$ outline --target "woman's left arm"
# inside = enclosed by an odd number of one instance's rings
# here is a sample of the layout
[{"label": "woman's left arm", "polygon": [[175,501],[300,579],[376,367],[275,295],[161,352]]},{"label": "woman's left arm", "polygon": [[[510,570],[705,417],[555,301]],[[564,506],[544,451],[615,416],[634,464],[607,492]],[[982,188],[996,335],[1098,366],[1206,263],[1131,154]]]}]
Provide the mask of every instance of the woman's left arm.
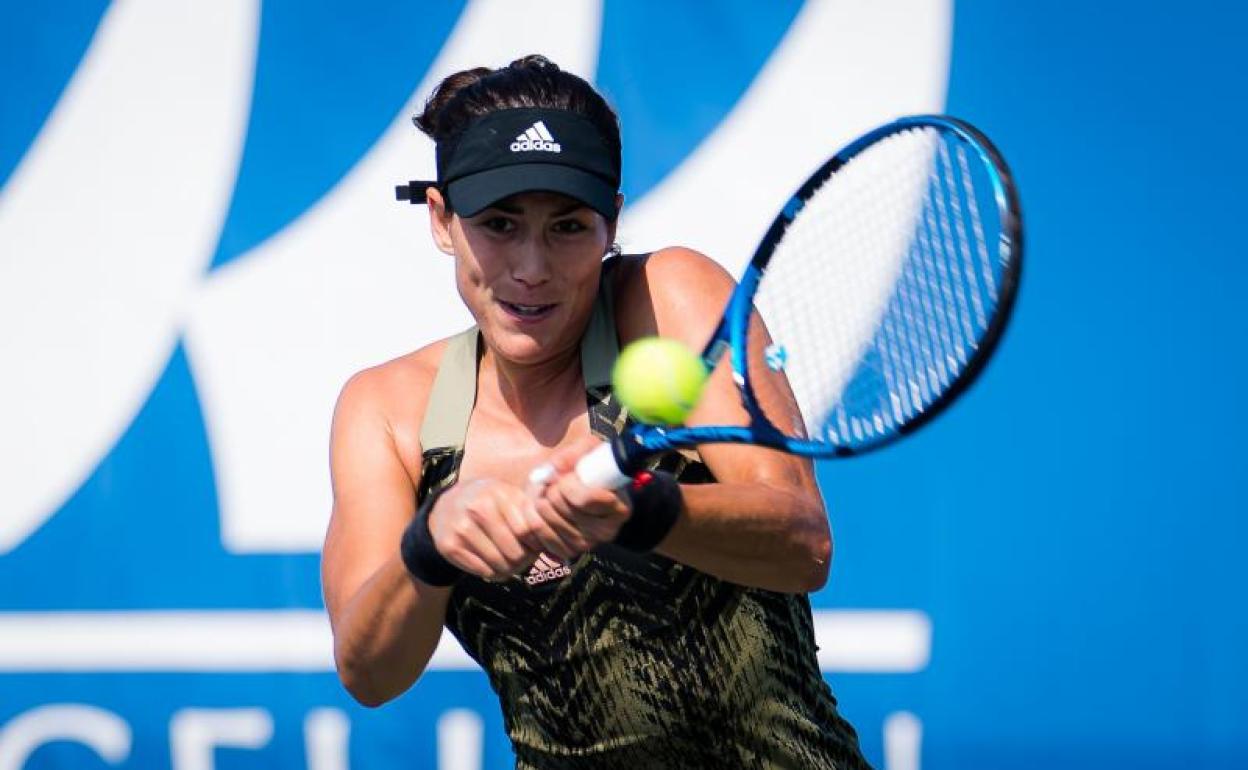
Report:
[{"label": "woman's left arm", "polygon": [[[808,474],[787,474],[763,468],[750,457],[751,469],[744,474],[728,471],[722,458],[708,457],[704,446],[703,457],[718,479],[717,483],[681,485],[685,508],[656,550],[663,555],[730,582],[777,591],[798,593],[819,590],[827,580],[832,554],[831,536],[824,507],[814,482],[800,477]],[[770,458],[759,458],[758,462],[766,466]]]},{"label": "woman's left arm", "polygon": [[[657,548],[657,552],[733,583],[787,592],[810,592],[825,585],[832,555],[831,535],[823,502],[810,460],[761,447],[731,444],[700,445],[699,453],[718,482],[681,486],[685,506],[673,527]],[[680,340],[694,350],[700,351],[717,326],[735,283],[725,270],[704,255],[685,249],[665,249],[627,267],[620,277],[617,323],[621,344],[653,334]],[[748,424],[749,416],[741,405],[726,356],[708,381],[698,405],[687,421],[689,425]]]},{"label": "woman's left arm", "polygon": [[[655,549],[660,554],[730,582],[781,592],[802,593],[820,589],[827,579],[833,549],[825,510],[808,462],[771,450],[739,445],[701,446],[702,458],[718,479],[715,483],[681,484],[682,507],[673,525]],[[559,519],[575,528],[589,547],[612,541],[631,514],[627,505],[615,491],[585,487],[573,471],[577,459],[602,443],[592,438],[558,452],[551,460],[559,475],[542,489],[535,515]]]}]

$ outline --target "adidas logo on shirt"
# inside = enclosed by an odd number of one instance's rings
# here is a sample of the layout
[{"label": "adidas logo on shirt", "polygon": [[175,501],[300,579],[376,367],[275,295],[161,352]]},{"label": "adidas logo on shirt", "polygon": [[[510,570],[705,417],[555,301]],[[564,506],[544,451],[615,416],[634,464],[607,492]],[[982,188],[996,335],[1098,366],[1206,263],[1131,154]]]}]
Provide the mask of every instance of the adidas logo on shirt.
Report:
[{"label": "adidas logo on shirt", "polygon": [[546,582],[566,577],[572,573],[569,566],[543,553],[537,559],[524,579],[525,583],[531,586],[539,585]]},{"label": "adidas logo on shirt", "polygon": [[515,140],[510,146],[511,152],[541,151],[557,153],[561,152],[561,145],[555,141],[543,121],[539,120],[523,133],[517,136]]}]

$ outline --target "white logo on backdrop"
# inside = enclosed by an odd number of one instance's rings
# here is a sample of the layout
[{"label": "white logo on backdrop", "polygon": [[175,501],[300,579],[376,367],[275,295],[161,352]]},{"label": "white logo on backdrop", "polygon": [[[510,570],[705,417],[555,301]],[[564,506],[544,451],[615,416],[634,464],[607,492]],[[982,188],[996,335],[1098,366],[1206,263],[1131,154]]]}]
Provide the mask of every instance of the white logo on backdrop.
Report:
[{"label": "white logo on backdrop", "polygon": [[[538,25],[521,7],[497,0],[470,3],[426,77],[383,135],[336,187],[285,229],[233,262],[203,278],[231,197],[247,122],[259,20],[256,0],[230,0],[211,7],[139,0],[110,7],[74,79],[0,197],[0,328],[19,331],[0,340],[5,360],[23,363],[0,383],[0,458],[7,508],[0,520],[0,553],[13,549],[58,509],[115,443],[146,399],[180,333],[187,344],[207,424],[220,500],[224,546],[233,553],[316,551],[328,516],[327,428],[336,393],[349,374],[462,328],[469,320],[454,291],[449,261],[430,245],[423,212],[388,200],[395,179],[433,174],[432,147],[408,120],[440,77],[458,68],[539,51],[592,80],[598,55],[601,6],[572,0]],[[900,114],[940,110],[947,78],[952,10],[948,3],[913,0],[903,10],[890,4],[808,3],[749,90],[722,123],[658,188],[626,207],[619,239],[627,251],[680,243],[702,249],[737,273],[779,204],[827,153],[861,131]],[[784,125],[784,142],[773,142],[777,125]]]},{"label": "white logo on backdrop", "polygon": [[248,119],[259,17],[258,0],[230,0],[209,4],[138,0],[114,5],[105,13],[90,47],[41,132],[0,193],[0,354],[6,363],[0,386],[0,485],[5,497],[0,523],[0,555],[16,547],[54,513],[93,470],[133,420],[166,365],[196,287],[211,258],[232,193]]},{"label": "white logo on backdrop", "polygon": [[[431,246],[423,213],[388,198],[396,178],[433,174],[433,148],[407,120],[445,73],[538,50],[592,81],[598,56],[601,6],[574,0],[539,24],[520,6],[501,0],[470,2],[429,72],[387,130],[336,187],[285,229],[240,258],[202,278],[228,206],[247,122],[259,20],[256,0],[231,0],[211,7],[140,0],[110,7],[63,98],[0,196],[0,328],[22,331],[3,337],[3,355],[23,365],[0,381],[0,466],[7,498],[0,524],[0,555],[15,547],[52,515],[115,442],[145,400],[180,334],[185,339],[206,421],[219,497],[223,545],[231,553],[315,552],[324,536],[330,496],[326,454],[328,421],[338,389],[350,373],[462,328],[470,320],[454,292],[450,261]],[[952,9],[948,4],[913,0],[904,12],[877,4],[807,3],[751,86],[716,130],[656,188],[626,208],[619,237],[625,249],[639,251],[678,241],[707,252],[737,274],[779,205],[826,154],[860,132],[899,114],[940,110],[947,76]],[[251,615],[64,615],[51,626],[32,615],[0,617],[10,663],[36,668],[56,623],[76,623],[77,636],[112,638],[120,622],[160,638],[174,624],[201,623],[212,650],[173,644],[165,669],[214,668],[218,660],[255,670],[330,666],[320,614],[275,613],[250,632]],[[822,613],[817,622],[829,633],[820,660],[828,669],[914,671],[926,665],[931,626],[923,613]],[[123,670],[146,660],[132,648],[84,643],[57,659],[70,668]],[[449,668],[465,665],[456,648],[437,658]],[[786,141],[771,141],[782,122]],[[287,631],[306,641],[291,646]]]},{"label": "white logo on backdrop", "polygon": [[[592,81],[598,56],[602,9],[600,3],[560,0],[537,20],[520,4],[491,0],[470,1],[429,72],[379,140],[323,198],[274,237],[204,277],[230,202],[247,126],[259,24],[259,0],[225,0],[211,5],[134,0],[108,7],[87,53],[45,126],[0,194],[0,356],[10,364],[0,382],[0,481],[6,496],[0,522],[0,557],[19,546],[58,510],[118,441],[150,393],[179,338],[185,340],[206,422],[218,490],[223,546],[234,554],[316,551],[324,534],[330,497],[326,451],[329,418],[337,392],[349,374],[462,328],[470,321],[454,292],[450,261],[431,246],[423,212],[389,199],[396,180],[432,177],[433,149],[408,120],[440,78],[453,70],[539,51]],[[865,129],[901,114],[941,110],[947,77],[953,8],[948,0],[893,3],[808,2],[749,89],[717,129],[656,188],[625,208],[619,241],[630,252],[679,242],[707,252],[737,274],[780,203],[826,154]],[[325,671],[333,666],[322,612],[0,613],[0,671]],[[931,627],[924,612],[817,612],[821,666],[826,670],[910,673],[928,665]],[[443,644],[433,662],[435,669],[471,668],[463,653]],[[917,722],[890,721],[897,747],[917,741]]]}]

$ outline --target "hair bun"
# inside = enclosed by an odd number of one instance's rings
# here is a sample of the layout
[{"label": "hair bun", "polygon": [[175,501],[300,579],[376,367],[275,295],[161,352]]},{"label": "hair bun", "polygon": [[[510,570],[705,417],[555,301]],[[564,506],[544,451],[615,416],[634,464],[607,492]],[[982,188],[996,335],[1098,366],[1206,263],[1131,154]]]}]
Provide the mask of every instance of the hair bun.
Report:
[{"label": "hair bun", "polygon": [[548,70],[552,72],[557,72],[561,71],[558,65],[541,54],[530,54],[523,57],[513,60],[508,66],[513,69],[531,69]]},{"label": "hair bun", "polygon": [[439,131],[439,119],[448,103],[452,101],[460,92],[476,83],[493,72],[490,68],[478,67],[457,72],[445,78],[437,87],[426,103],[422,112],[412,118],[413,123],[424,133],[436,141],[442,132]]},{"label": "hair bun", "polygon": [[437,143],[454,143],[473,120],[499,110],[532,107],[564,110],[583,116],[595,125],[614,158],[614,167],[620,168],[621,145],[618,118],[602,96],[583,78],[564,70],[542,54],[531,54],[516,59],[508,65],[494,69],[483,67],[462,70],[445,78],[432,93],[420,114],[413,117],[414,124]]}]

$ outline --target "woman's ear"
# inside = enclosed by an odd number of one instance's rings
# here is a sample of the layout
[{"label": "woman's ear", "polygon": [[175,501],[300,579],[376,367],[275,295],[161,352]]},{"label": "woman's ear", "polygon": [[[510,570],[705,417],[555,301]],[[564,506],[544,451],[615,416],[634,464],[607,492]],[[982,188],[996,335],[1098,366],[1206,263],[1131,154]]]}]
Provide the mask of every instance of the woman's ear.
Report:
[{"label": "woman's ear", "polygon": [[616,235],[619,218],[621,212],[624,204],[624,195],[618,192],[615,197],[615,204],[616,214],[615,218],[608,222],[608,245],[613,246],[616,242]]},{"label": "woman's ear", "polygon": [[426,201],[430,216],[431,235],[436,245],[443,253],[454,256],[455,252],[451,232],[451,227],[453,215],[448,209],[445,199],[438,188],[430,186],[426,191]]}]

